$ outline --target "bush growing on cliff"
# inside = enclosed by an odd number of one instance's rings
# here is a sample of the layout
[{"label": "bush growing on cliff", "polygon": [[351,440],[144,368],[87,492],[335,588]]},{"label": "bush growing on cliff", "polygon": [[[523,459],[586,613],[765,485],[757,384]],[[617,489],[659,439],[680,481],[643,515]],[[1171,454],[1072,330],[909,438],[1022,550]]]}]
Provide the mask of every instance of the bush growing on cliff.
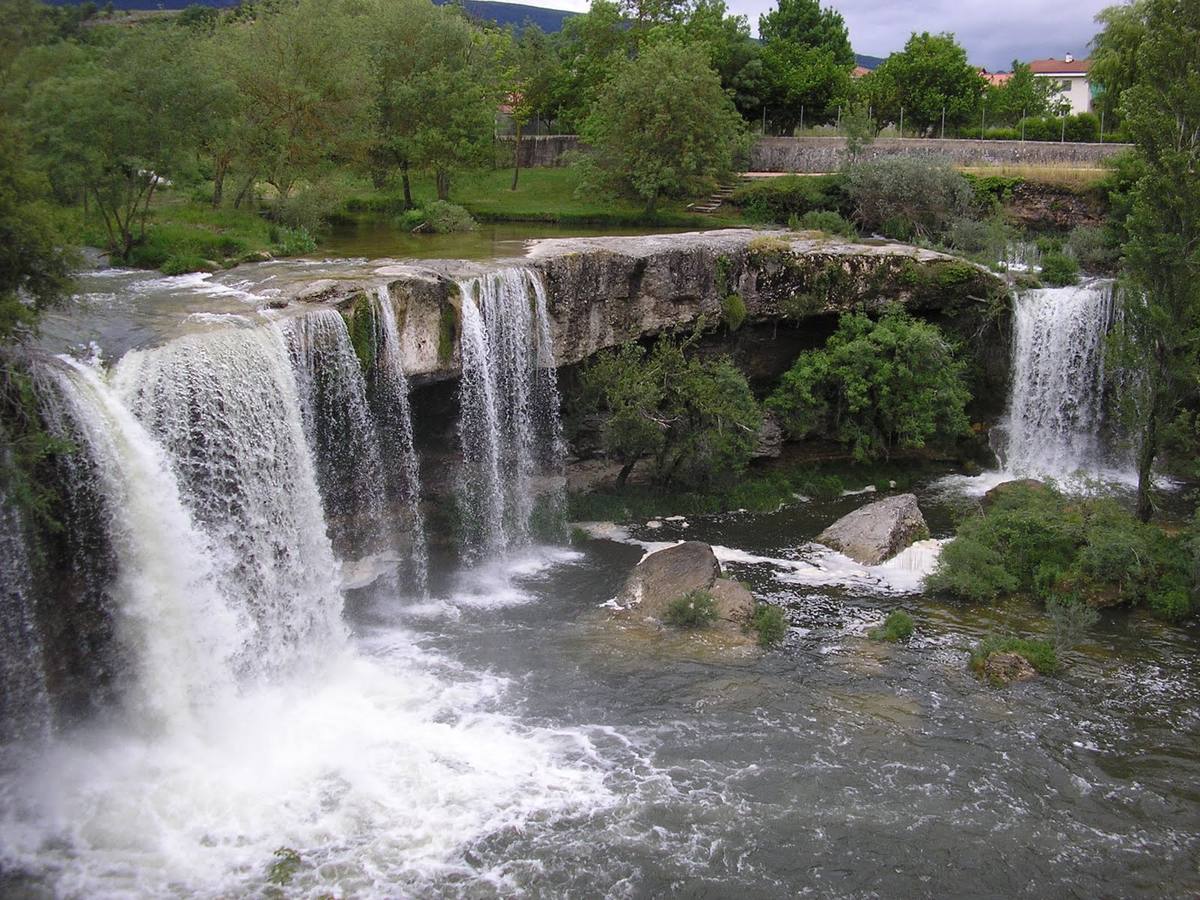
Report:
[{"label": "bush growing on cliff", "polygon": [[973,188],[947,161],[912,157],[885,157],[852,165],[848,170],[847,191],[853,203],[855,219],[865,231],[877,231],[892,239],[909,240],[915,238],[932,239],[942,235],[954,220],[973,217]]},{"label": "bush growing on cliff", "polygon": [[803,352],[766,403],[779,415],[784,428],[795,438],[815,436],[835,440],[848,446],[859,461],[885,457],[894,450],[922,448],[932,443],[949,443],[970,430],[965,410],[969,395],[963,379],[964,366],[937,326],[914,319],[899,306],[891,306],[877,322],[861,314],[845,314],[824,349]]},{"label": "bush growing on cliff", "polygon": [[670,601],[664,617],[666,624],[682,628],[700,628],[710,626],[717,619],[717,610],[715,600],[709,592],[697,589]]},{"label": "bush growing on cliff", "polygon": [[735,190],[731,201],[752,221],[786,225],[792,217],[818,211],[831,211],[847,215],[852,208],[845,188],[846,180],[843,174],[807,177],[793,176],[760,179],[741,186]]},{"label": "bush growing on cliff", "polygon": [[618,477],[618,486],[623,486],[635,463],[645,458],[653,461],[655,483],[700,486],[734,479],[744,469],[757,444],[761,413],[744,375],[726,358],[702,359],[688,352],[701,335],[699,329],[684,341],[665,334],[657,340],[652,349],[633,343],[600,355],[583,373],[583,407],[603,414],[602,442],[606,452],[624,465]]},{"label": "bush growing on cliff", "polygon": [[1079,264],[1073,257],[1061,252],[1049,252],[1042,255],[1040,278],[1044,283],[1055,286],[1067,286],[1075,284],[1078,280],[1079,274]]},{"label": "bush growing on cliff", "polygon": [[1194,549],[1190,535],[1170,536],[1155,526],[1142,524],[1112,499],[1069,498],[1044,485],[1011,484],[995,495],[984,513],[961,522],[955,539],[943,549],[937,568],[926,580],[927,589],[968,601],[989,602],[1007,595],[1021,594],[1051,603],[1084,602],[1100,605],[1144,602],[1157,614],[1170,619],[1182,618],[1195,608],[1193,579]]}]

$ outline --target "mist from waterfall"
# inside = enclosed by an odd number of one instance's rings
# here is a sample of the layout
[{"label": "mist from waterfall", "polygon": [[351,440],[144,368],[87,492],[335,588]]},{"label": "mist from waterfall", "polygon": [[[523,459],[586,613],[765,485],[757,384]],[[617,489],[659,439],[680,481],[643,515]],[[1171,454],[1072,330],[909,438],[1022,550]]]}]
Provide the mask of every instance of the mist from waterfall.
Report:
[{"label": "mist from waterfall", "polygon": [[1016,296],[1014,311],[1014,359],[1010,404],[998,448],[1004,470],[1017,476],[1061,479],[1105,469],[1110,463],[1104,443],[1104,357],[1106,337],[1112,314],[1113,286],[1109,281],[1095,281],[1073,286],[1028,291]]},{"label": "mist from waterfall", "polygon": [[[469,555],[480,559],[529,542],[536,496],[535,481],[541,475],[555,476],[561,471],[563,452],[558,393],[546,291],[539,275],[530,269],[511,268],[460,282],[462,371],[458,430],[464,468],[459,483],[459,503]],[[556,492],[551,485],[546,494],[552,498]]]}]

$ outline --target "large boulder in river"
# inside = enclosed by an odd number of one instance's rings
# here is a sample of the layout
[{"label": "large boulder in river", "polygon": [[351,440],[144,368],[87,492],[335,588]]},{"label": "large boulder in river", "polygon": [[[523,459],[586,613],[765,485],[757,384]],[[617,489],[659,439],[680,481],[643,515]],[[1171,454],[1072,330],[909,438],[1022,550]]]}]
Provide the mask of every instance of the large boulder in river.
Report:
[{"label": "large boulder in river", "polygon": [[889,559],[916,541],[929,537],[928,529],[914,494],[902,494],[863,506],[840,519],[820,534],[817,541],[841,552],[864,565],[876,565]]},{"label": "large boulder in river", "polygon": [[1019,654],[1014,652],[994,652],[989,655],[982,666],[982,671],[985,677],[994,685],[1001,686],[1016,682],[1028,680],[1036,677],[1036,671],[1029,661]]},{"label": "large boulder in river", "polygon": [[659,618],[671,601],[694,590],[709,590],[723,573],[710,545],[696,541],[688,541],[649,554],[636,566],[627,581],[619,600],[622,606],[638,605],[648,614]]},{"label": "large boulder in river", "polygon": [[754,596],[745,586],[734,580],[722,577],[722,571],[710,545],[690,540],[649,554],[637,565],[629,577],[619,599],[619,604],[629,609],[636,609],[639,617],[663,621],[673,600],[694,591],[706,591],[712,596],[716,607],[718,624],[745,626],[752,618],[755,606]]}]

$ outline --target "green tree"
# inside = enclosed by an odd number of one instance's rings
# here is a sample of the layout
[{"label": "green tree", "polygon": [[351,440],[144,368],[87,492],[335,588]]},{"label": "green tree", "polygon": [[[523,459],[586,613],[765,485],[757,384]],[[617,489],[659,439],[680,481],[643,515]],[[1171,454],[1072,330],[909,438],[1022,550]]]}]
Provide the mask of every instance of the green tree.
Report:
[{"label": "green tree", "polygon": [[555,102],[561,116],[558,130],[562,132],[579,131],[602,87],[632,53],[633,37],[622,18],[621,8],[611,0],[593,0],[588,13],[568,18],[557,41],[562,66],[560,78],[554,89]]},{"label": "green tree", "polygon": [[849,95],[851,82],[849,70],[838,62],[831,51],[822,47],[808,47],[792,42],[774,41],[766,45],[762,52],[762,63],[768,90],[766,101],[768,107],[767,116],[776,130],[786,134],[791,132],[803,119],[809,123],[829,120],[836,114],[836,109],[845,103]]},{"label": "green tree", "polygon": [[68,284],[70,258],[42,200],[43,189],[39,179],[31,170],[16,130],[7,118],[0,116],[0,344],[9,343],[27,334],[35,323],[38,311],[61,296]]},{"label": "green tree", "polygon": [[1052,79],[1035,79],[1028,64],[1013,60],[1011,77],[1001,85],[987,87],[985,94],[986,114],[988,123],[1000,125],[1015,125],[1024,116],[1044,116],[1050,112],[1052,93]]},{"label": "green tree", "polygon": [[971,121],[978,108],[986,84],[976,68],[968,62],[966,51],[957,43],[953,35],[948,33],[933,35],[926,32],[912,35],[903,50],[888,57],[877,72],[882,81],[894,86],[894,95],[889,98],[895,107],[876,111],[877,117],[895,120],[902,108],[905,120],[921,131],[930,132],[941,123],[944,110],[946,125],[957,126]]},{"label": "green tree", "polygon": [[792,437],[820,436],[848,445],[857,461],[885,457],[896,449],[914,449],[953,441],[970,429],[964,409],[970,397],[963,379],[964,365],[936,326],[912,318],[899,306],[891,306],[877,322],[861,314],[845,314],[823,349],[803,352],[767,402]]},{"label": "green tree", "polygon": [[[1142,18],[1141,37],[1134,52],[1134,81],[1121,92],[1121,113],[1136,144],[1143,171],[1131,193],[1131,208],[1123,226],[1129,240],[1124,244],[1126,288],[1122,293],[1122,313],[1113,345],[1114,360],[1126,376],[1117,381],[1124,387],[1126,413],[1137,442],[1138,478],[1137,515],[1145,522],[1153,515],[1153,469],[1162,447],[1163,433],[1185,405],[1196,403],[1200,372],[1197,348],[1200,344],[1200,4],[1192,0],[1146,0],[1135,7]],[[1131,26],[1123,17],[1115,17],[1123,29]]]},{"label": "green tree", "polygon": [[634,466],[643,459],[653,460],[655,482],[662,484],[674,482],[694,487],[734,477],[744,469],[756,445],[762,416],[745,378],[727,358],[705,360],[689,353],[700,336],[699,328],[689,339],[681,340],[662,335],[651,350],[633,343],[600,355],[583,373],[585,402],[606,414],[602,440],[607,453],[623,464],[616,483],[623,487]]},{"label": "green tree", "polygon": [[639,57],[624,64],[604,87],[581,131],[592,151],[583,163],[588,184],[641,200],[651,214],[662,197],[691,195],[732,171],[736,152],[744,145],[744,124],[702,53],[672,41],[647,48]]},{"label": "green tree", "polygon": [[855,57],[852,50],[845,21],[841,14],[831,7],[822,9],[818,0],[779,0],[777,8],[761,16],[759,20],[759,35],[766,46],[778,43],[791,44],[807,48],[818,48],[828,51],[835,64],[848,70],[855,66]]},{"label": "green tree", "polygon": [[1135,0],[1129,4],[1105,8],[1095,18],[1102,28],[1094,39],[1089,80],[1100,88],[1093,100],[1098,112],[1103,112],[1115,125],[1121,111],[1121,101],[1124,90],[1139,80],[1138,50],[1144,40],[1147,11],[1144,0]]},{"label": "green tree", "polygon": [[109,249],[123,258],[144,235],[149,204],[160,181],[189,168],[207,118],[210,96],[179,31],[133,31],[109,48],[94,62],[83,63],[37,85],[26,108],[35,150],[59,185],[90,197],[103,218],[108,235]]},{"label": "green tree", "polygon": [[552,101],[554,86],[558,77],[559,66],[557,57],[545,34],[535,25],[525,25],[520,34],[512,38],[508,59],[508,75],[506,79],[510,112],[515,125],[513,190],[517,190],[520,167],[520,146],[524,127],[534,115],[545,111]]}]

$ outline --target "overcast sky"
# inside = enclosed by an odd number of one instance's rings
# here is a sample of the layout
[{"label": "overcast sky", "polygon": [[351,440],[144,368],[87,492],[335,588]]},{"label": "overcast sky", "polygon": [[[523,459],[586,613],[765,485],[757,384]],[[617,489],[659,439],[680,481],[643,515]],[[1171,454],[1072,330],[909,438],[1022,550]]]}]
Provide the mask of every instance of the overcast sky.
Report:
[{"label": "overcast sky", "polygon": [[[823,5],[831,5],[842,13],[848,25],[852,44],[857,52],[881,57],[901,48],[912,31],[952,31],[966,48],[972,62],[994,70],[1009,70],[1012,59],[1061,58],[1068,51],[1081,58],[1088,54],[1087,44],[1095,33],[1094,14],[1118,0],[925,0],[823,0]],[[758,15],[775,6],[774,0],[725,0],[732,12],[746,16],[756,32]],[[588,0],[514,0],[540,6],[586,11],[589,6]]]}]

